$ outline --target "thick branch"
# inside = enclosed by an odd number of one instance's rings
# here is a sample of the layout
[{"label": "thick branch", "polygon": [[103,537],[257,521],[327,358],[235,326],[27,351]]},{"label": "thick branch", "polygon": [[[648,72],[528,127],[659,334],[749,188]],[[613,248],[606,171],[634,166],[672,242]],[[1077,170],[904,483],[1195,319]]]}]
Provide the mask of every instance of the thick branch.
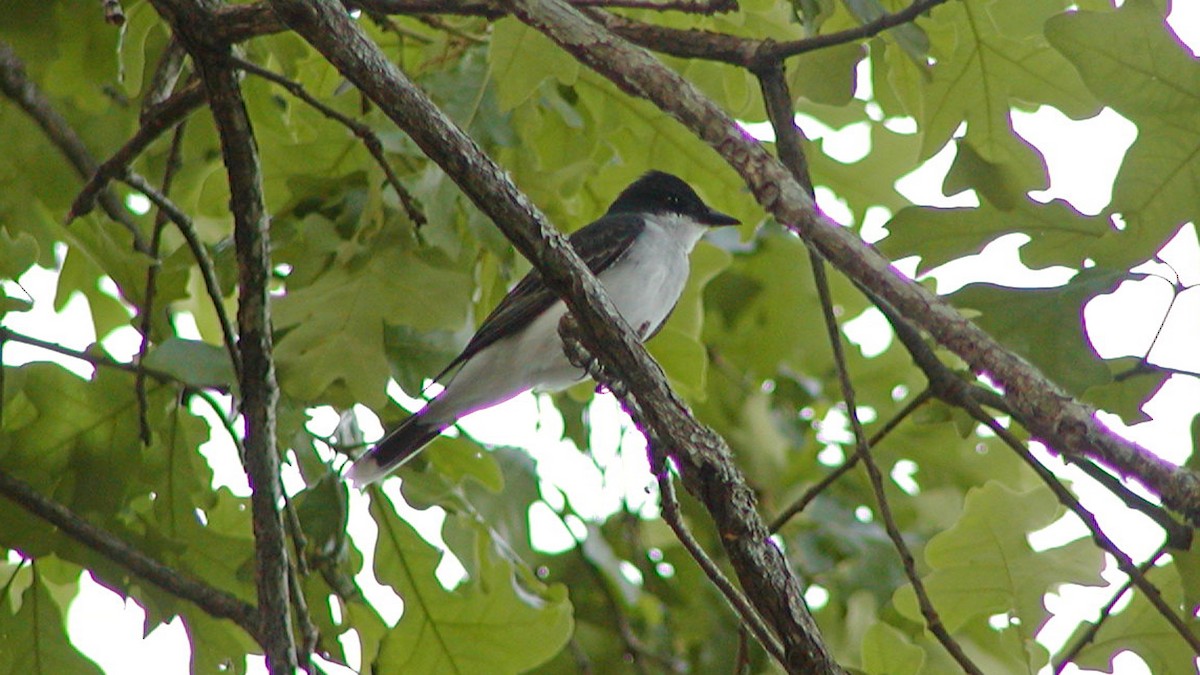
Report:
[{"label": "thick branch", "polygon": [[326,56],[340,72],[380,106],[498,225],[523,254],[535,264],[550,287],[564,297],[583,328],[586,349],[622,366],[620,371],[654,427],[648,431],[675,450],[687,487],[711,510],[722,531],[722,540],[748,594],[769,606],[759,607],[784,643],[788,669],[794,672],[838,672],[804,606],[799,585],[757,514],[753,492],[745,485],[720,438],[696,423],[678,397],[674,395],[635,335],[615,312],[597,282],[563,238],[496,165],[378,50],[334,2],[316,0],[274,0],[273,5],[281,18]]},{"label": "thick branch", "polygon": [[270,278],[269,219],[266,212],[255,140],[228,44],[211,42],[212,11],[216,4],[209,0],[154,0],[155,8],[169,20],[175,33],[187,49],[203,81],[221,142],[222,154],[229,179],[239,273],[238,346],[241,357],[240,381],[243,413],[246,421],[245,462],[251,488],[252,517],[256,546],[256,577],[261,625],[260,641],[266,653],[268,667],[273,674],[294,673],[297,663],[291,615],[288,554],[280,508],[283,502],[279,474],[279,459],[275,443],[275,407],[278,395],[273,362],[268,283]]},{"label": "thick branch", "polygon": [[184,574],[144,554],[141,550],[126,543],[111,533],[93,525],[66,507],[43,496],[28,484],[0,470],[0,493],[30,513],[50,523],[67,535],[127,569],[132,573],[174,595],[190,601],[212,616],[232,620],[254,637],[258,634],[258,617],[254,607],[225,592]]},{"label": "thick branch", "polygon": [[894,270],[888,260],[849,231],[820,214],[800,183],[773,157],[698,89],[645,51],[631,45],[603,29],[566,4],[553,0],[510,0],[514,13],[630,94],[652,101],[716,150],[742,176],[761,205],[780,222],[794,231],[844,274],[860,283],[965,361],[975,373],[987,374],[1003,388],[1008,405],[1026,421],[1031,432],[1062,453],[1093,457],[1125,475],[1132,475],[1161,497],[1165,504],[1200,524],[1200,476],[1174,465],[1115,433],[1098,421],[1094,407],[1076,400],[1029,363],[1006,348],[959,313],[952,305]]}]

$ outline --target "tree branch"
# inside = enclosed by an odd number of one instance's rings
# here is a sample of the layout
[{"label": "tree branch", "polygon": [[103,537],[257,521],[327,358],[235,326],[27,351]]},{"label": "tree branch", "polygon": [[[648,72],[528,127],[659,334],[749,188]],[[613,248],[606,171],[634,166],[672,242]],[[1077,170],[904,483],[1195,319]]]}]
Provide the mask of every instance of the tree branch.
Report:
[{"label": "tree branch", "polygon": [[677,538],[717,589],[721,592],[741,620],[742,626],[754,636],[768,653],[778,662],[785,663],[786,657],[780,644],[749,600],[732,584],[683,523],[681,510],[671,477],[667,453],[648,442],[648,455],[659,487],[662,516]]},{"label": "tree branch", "polygon": [[[836,368],[846,410],[855,442],[856,454],[866,470],[885,530],[899,556],[902,568],[912,587],[927,628],[964,671],[976,675],[983,674],[948,632],[930,598],[916,567],[915,560],[895,520],[885,489],[882,474],[870,452],[870,445],[858,415],[855,390],[847,366],[841,331],[834,313],[833,302],[824,261],[816,251],[809,248],[810,264],[819,299],[826,331]],[[781,63],[758,71],[764,102],[776,136],[780,159],[804,189],[809,198],[816,198],[802,143],[802,133],[795,123],[795,113]]]},{"label": "tree branch", "polygon": [[[1052,662],[1054,675],[1060,675],[1068,664],[1072,662],[1083,648],[1094,640],[1100,629],[1108,618],[1112,616],[1113,610],[1124,594],[1132,589],[1133,581],[1131,576],[1117,591],[1113,593],[1108,602],[1100,610],[1098,619],[1094,622],[1090,623],[1088,627],[1070,647],[1057,659]],[[1146,575],[1166,552],[1165,547],[1161,547],[1138,567],[1139,572]]]},{"label": "tree branch", "polygon": [[234,372],[240,376],[242,369],[242,358],[237,346],[237,337],[225,308],[214,264],[203,243],[200,239],[190,218],[169,199],[142,177],[132,172],[127,172],[123,177],[124,181],[145,196],[176,225],[190,249],[200,271],[202,279],[221,328],[225,347],[229,355]]},{"label": "tree branch", "polygon": [[159,104],[151,107],[142,113],[140,129],[114,155],[87,174],[87,181],[76,197],[66,218],[67,223],[90,212],[94,207],[97,196],[105,193],[108,183],[115,179],[126,179],[129,174],[129,164],[155,140],[184,119],[205,101],[205,93],[201,82],[197,80],[189,84]]},{"label": "tree branch", "polygon": [[278,15],[330,60],[339,71],[366,94],[453,178],[482,211],[489,215],[523,254],[533,262],[549,286],[563,297],[583,328],[586,349],[627,366],[620,371],[647,414],[651,434],[673,450],[688,489],[706,504],[721,528],[723,542],[749,596],[764,604],[761,610],[783,640],[789,671],[835,672],[839,669],[819,639],[817,628],[805,609],[800,587],[755,510],[755,497],[736,469],[724,444],[711,431],[697,425],[680,399],[668,387],[638,339],[615,312],[597,282],[565,240],[489,158],[395,67],[334,2],[316,0],[273,0]]},{"label": "tree branch", "polygon": [[160,381],[167,382],[179,382],[176,378],[170,374],[145,367],[139,364],[126,363],[108,357],[75,350],[64,346],[15,332],[0,325],[0,341],[13,341],[44,349],[58,354],[90,363],[94,366],[101,367],[107,367],[131,373],[136,375],[141,374],[148,375]]},{"label": "tree branch", "polygon": [[[27,76],[22,62],[6,41],[0,41],[0,91],[14,102],[42,128],[48,138],[64,155],[80,177],[86,180],[93,175],[98,166],[82,140],[64,118],[55,110],[50,102]],[[137,224],[116,195],[107,190],[98,190],[94,198],[98,198],[102,207],[110,218],[122,225],[132,235],[134,246],[138,251],[146,252],[148,247]]]},{"label": "tree branch", "polygon": [[1061,452],[1094,458],[1125,475],[1132,475],[1158,495],[1166,505],[1200,525],[1200,475],[1170,463],[1136,444],[1115,434],[1097,419],[1095,408],[1073,398],[1032,365],[1009,350],[962,315],[945,300],[897,272],[883,255],[819,212],[798,181],[754,139],[688,81],[643,50],[629,44],[587,19],[577,10],[557,0],[507,0],[514,13],[629,94],[649,100],[675,118],[714,149],[746,182],[760,204],[779,222],[796,232],[826,260],[934,337],[941,344],[964,360],[975,373],[986,374],[999,384],[1011,409],[1025,419],[1030,432]]},{"label": "tree branch", "polygon": [[279,476],[279,458],[275,443],[275,407],[278,396],[272,353],[269,292],[270,268],[269,219],[265,209],[258,155],[253,132],[232,62],[230,45],[212,40],[214,0],[153,0],[154,7],[171,23],[174,32],[187,49],[201,77],[217,127],[230,187],[230,205],[234,220],[234,236],[239,268],[238,349],[241,357],[240,384],[246,428],[246,468],[251,488],[252,519],[256,546],[256,578],[261,626],[260,641],[266,654],[267,666],[272,674],[293,674],[298,662],[292,625],[287,544],[280,509],[283,500]]},{"label": "tree branch", "polygon": [[188,600],[212,616],[232,620],[251,635],[257,637],[259,631],[257,611],[254,607],[223,591],[184,574],[146,555],[140,550],[124,542],[111,533],[93,525],[66,507],[43,496],[26,483],[0,469],[0,494],[35,516],[41,518],[84,545],[120,565],[139,577],[178,597]]},{"label": "tree branch", "polygon": [[1094,515],[1083,507],[1079,502],[1055,476],[1036,459],[1016,436],[970,400],[965,407],[976,420],[984,424],[1021,457],[1052,491],[1060,502],[1076,515],[1089,531],[1095,544],[1102,550],[1113,556],[1119,568],[1146,597],[1159,613],[1190,647],[1195,655],[1200,656],[1200,638],[1195,635],[1186,621],[1177,614],[1166,602],[1158,588],[1149,582],[1129,556],[1114,543],[1101,529]]}]

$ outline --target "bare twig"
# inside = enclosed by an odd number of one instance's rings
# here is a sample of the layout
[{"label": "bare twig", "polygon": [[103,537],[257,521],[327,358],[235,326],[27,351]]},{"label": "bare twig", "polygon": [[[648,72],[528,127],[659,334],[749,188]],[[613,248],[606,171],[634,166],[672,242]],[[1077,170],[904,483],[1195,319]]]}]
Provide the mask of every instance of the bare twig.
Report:
[{"label": "bare twig", "polygon": [[[687,672],[687,664],[671,655],[658,654],[648,646],[637,636],[618,595],[614,590],[611,582],[600,567],[584,550],[583,542],[572,533],[566,518],[567,514],[579,516],[571,511],[563,512],[556,509],[551,510],[575,540],[574,552],[577,558],[594,580],[594,587],[599,590],[612,617],[614,629],[622,642],[629,657],[630,665],[636,674],[645,675],[649,672],[644,661],[653,661],[658,667],[655,672]],[[565,509],[570,509],[569,500]]]},{"label": "bare twig", "polygon": [[194,258],[197,262],[206,289],[221,328],[226,350],[229,355],[235,374],[242,373],[242,358],[237,346],[237,338],[225,307],[214,264],[204,244],[200,239],[190,218],[169,199],[142,177],[134,173],[127,172],[121,179],[143,194],[163,213],[174,223],[184,237]]},{"label": "bare twig", "polygon": [[[770,524],[770,531],[775,534],[793,517],[804,510],[808,504],[833,483],[857,465],[861,458],[859,454],[855,453],[849,457],[840,465],[803,493],[799,498],[780,513]],[[869,447],[875,447],[903,421],[923,405],[933,398],[932,390],[925,389],[909,402],[868,440]]]},{"label": "bare twig", "polygon": [[964,671],[976,675],[982,675],[982,671],[976,666],[946,629],[924,586],[923,580],[916,568],[915,560],[896,522],[886,495],[882,473],[872,457],[857,413],[854,389],[846,367],[840,331],[833,310],[823,261],[813,252],[813,270],[817,288],[822,298],[822,309],[839,376],[846,408],[846,414],[850,421],[856,443],[856,449],[869,478],[877,503],[881,521],[900,558],[903,570],[911,585],[927,628]]},{"label": "bare twig", "polygon": [[135,374],[142,373],[164,382],[178,382],[175,377],[167,373],[135,364],[118,361],[108,357],[72,349],[50,342],[15,332],[0,325],[0,342],[9,340],[40,348],[65,356],[87,362],[95,366],[111,368]]},{"label": "bare twig", "polygon": [[[913,556],[893,515],[884,487],[882,473],[870,453],[870,445],[858,415],[855,390],[848,369],[841,332],[836,318],[824,260],[816,251],[810,249],[810,262],[815,286],[818,292],[828,339],[837,369],[838,378],[856,446],[856,453],[867,472],[885,529],[899,556],[906,576],[911,584],[926,625],[943,647],[965,672],[982,675],[982,671],[970,659],[946,629],[924,586]],[[797,180],[812,198],[813,186],[801,142],[801,134],[794,121],[795,115],[782,67],[779,63],[758,72],[768,114],[774,128],[781,159]]]},{"label": "bare twig", "polygon": [[[81,178],[87,179],[93,175],[97,168],[96,162],[82,140],[68,123],[55,109],[38,87],[27,77],[23,63],[7,43],[0,40],[0,92],[12,100],[42,128],[47,137],[64,155]],[[144,252],[148,249],[141,232],[130,211],[123,206],[118,196],[108,190],[100,189],[93,194],[93,198],[98,198],[106,214],[130,232],[136,249]]]},{"label": "bare twig", "polygon": [[406,212],[417,228],[426,224],[427,219],[410,193],[400,180],[385,157],[382,144],[378,137],[368,126],[341,113],[320,101],[307,92],[300,84],[274,72],[239,58],[233,57],[232,62],[236,67],[284,87],[287,91],[311,106],[327,117],[343,125],[362,141],[369,152],[383,171],[388,183],[397,194]]},{"label": "bare twig", "polygon": [[908,7],[894,13],[886,14],[853,28],[823,35],[819,35],[798,40],[776,43],[768,43],[757,53],[754,63],[743,64],[752,70],[757,70],[761,67],[771,68],[783,59],[812,51],[866,39],[877,35],[889,29],[912,22],[919,16],[948,0],[914,0]]},{"label": "bare twig", "polygon": [[87,181],[74,201],[66,219],[67,223],[90,212],[93,208],[98,195],[103,195],[109,182],[115,179],[127,178],[129,174],[129,164],[157,138],[181,121],[205,100],[204,89],[198,80],[184,87],[162,103],[142,113],[142,125],[132,138],[123,145],[114,155],[86,175]]},{"label": "bare twig", "polygon": [[161,105],[169,99],[182,73],[187,52],[177,38],[172,37],[164,48],[152,75],[142,102],[142,108],[139,121],[143,126],[149,122]]},{"label": "bare twig", "polygon": [[964,403],[964,407],[975,419],[984,424],[1018,455],[1043,481],[1051,490],[1059,501],[1077,516],[1089,531],[1097,546],[1114,557],[1120,570],[1127,575],[1137,588],[1190,647],[1196,655],[1200,656],[1200,640],[1182,618],[1167,604],[1158,588],[1150,583],[1128,555],[1115,544],[1102,530],[1094,515],[1082,506],[1079,502],[1056,477],[1031,454],[1023,442],[980,407],[968,398]]},{"label": "bare twig", "polygon": [[178,597],[188,600],[212,616],[232,620],[251,635],[257,637],[259,631],[257,612],[255,608],[230,594],[191,577],[152,558],[107,531],[93,525],[66,507],[40,494],[26,483],[0,469],[0,493],[32,514],[48,522],[67,535],[147,581]]},{"label": "bare twig", "polygon": [[[1089,623],[1088,627],[1079,637],[1054,663],[1054,674],[1059,675],[1078,655],[1080,651],[1094,640],[1103,625],[1112,614],[1113,610],[1125,593],[1130,591],[1133,585],[1133,580],[1131,576],[1112,595],[1108,602],[1100,610],[1098,619],[1094,622]],[[1144,575],[1149,571],[1166,552],[1166,547],[1161,547],[1138,567],[1139,572]]]},{"label": "bare twig", "polygon": [[[160,209],[156,215],[149,253],[155,261],[147,270],[146,281],[139,329],[141,336],[136,363],[143,363],[150,347],[155,297],[157,290],[157,282],[161,264],[160,251],[162,233],[169,220],[166,214]],[[164,195],[168,194],[175,174],[179,167],[184,125],[183,122],[176,127],[164,173],[161,190]],[[151,437],[148,418],[148,404],[146,395],[144,370],[136,374],[135,388],[139,409],[139,426],[143,444],[150,445]]]},{"label": "bare twig", "polygon": [[749,600],[724,574],[683,523],[681,509],[675,493],[666,453],[651,447],[648,442],[648,451],[659,487],[662,517],[685,548],[713,584],[722,594],[742,621],[743,627],[754,635],[767,652],[780,663],[786,663],[786,658],[779,643]]}]

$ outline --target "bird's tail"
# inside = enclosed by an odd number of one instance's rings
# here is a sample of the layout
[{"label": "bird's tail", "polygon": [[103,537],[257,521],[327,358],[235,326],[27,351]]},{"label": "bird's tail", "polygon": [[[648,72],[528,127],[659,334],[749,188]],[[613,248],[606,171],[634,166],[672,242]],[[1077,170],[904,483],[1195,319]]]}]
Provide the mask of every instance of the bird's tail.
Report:
[{"label": "bird's tail", "polygon": [[345,476],[355,488],[363,488],[386,475],[414,456],[426,445],[439,435],[448,425],[427,422],[421,414],[412,416],[370,450],[355,461]]}]

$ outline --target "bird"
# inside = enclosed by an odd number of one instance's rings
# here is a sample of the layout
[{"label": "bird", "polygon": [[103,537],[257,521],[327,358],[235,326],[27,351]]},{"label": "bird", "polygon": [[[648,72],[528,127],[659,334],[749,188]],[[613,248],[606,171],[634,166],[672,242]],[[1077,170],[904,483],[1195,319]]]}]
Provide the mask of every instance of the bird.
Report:
[{"label": "bird", "polygon": [[[353,463],[345,477],[354,487],[363,488],[391,473],[464,416],[508,400],[528,390],[559,391],[584,379],[585,372],[569,362],[557,327],[566,307],[535,269],[522,278],[484,320],[466,346],[433,381],[444,382],[444,389]],[[617,310],[644,342],[658,332],[676,306],[688,278],[690,252],[709,228],[739,225],[738,219],[709,207],[683,179],[655,169],[642,175],[619,194],[603,216],[569,236],[570,243],[604,288]]]}]

